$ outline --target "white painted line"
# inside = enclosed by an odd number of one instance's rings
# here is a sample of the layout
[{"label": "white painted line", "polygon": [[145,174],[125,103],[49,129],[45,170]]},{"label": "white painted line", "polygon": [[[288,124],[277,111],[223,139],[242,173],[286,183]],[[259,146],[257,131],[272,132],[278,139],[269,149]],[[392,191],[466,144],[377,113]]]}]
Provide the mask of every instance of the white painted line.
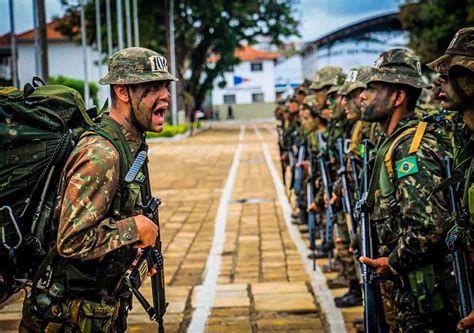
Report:
[{"label": "white painted line", "polygon": [[244,141],[245,131],[245,124],[241,124],[240,127],[239,141],[243,142]]},{"label": "white painted line", "polygon": [[260,141],[263,141],[263,138],[259,130],[255,124],[253,124],[253,126],[255,133],[257,137]]},{"label": "white painted line", "polygon": [[270,125],[267,125],[265,126],[268,132],[272,134],[275,138],[278,138],[278,134],[276,133],[274,128],[269,126]]},{"label": "white painted line", "polygon": [[[220,270],[223,249],[226,238],[226,228],[228,209],[228,204],[231,199],[231,195],[233,188],[236,176],[243,144],[239,143],[234,154],[233,160],[220,201],[215,221],[213,243],[207,260],[204,274],[205,276],[203,284],[198,293],[197,298],[197,304],[193,314],[192,319],[187,331],[191,333],[200,333],[205,331],[205,325],[207,321],[214,301],[218,278]],[[241,134],[243,130],[241,126]]]},{"label": "white painted line", "polygon": [[[285,193],[285,189],[283,184],[279,177],[279,175],[271,157],[266,143],[262,142],[262,148],[267,166],[272,176],[283,213],[284,219],[291,238],[301,256],[306,272],[311,277],[311,284],[320,305],[330,326],[330,332],[337,333],[343,333],[347,332],[341,311],[335,305],[326,283],[326,279],[319,266],[316,267],[317,271],[313,271],[312,261],[308,260],[307,256],[310,252],[301,236],[297,227],[291,223],[291,208],[289,202]],[[255,128],[257,134],[259,128]]]}]

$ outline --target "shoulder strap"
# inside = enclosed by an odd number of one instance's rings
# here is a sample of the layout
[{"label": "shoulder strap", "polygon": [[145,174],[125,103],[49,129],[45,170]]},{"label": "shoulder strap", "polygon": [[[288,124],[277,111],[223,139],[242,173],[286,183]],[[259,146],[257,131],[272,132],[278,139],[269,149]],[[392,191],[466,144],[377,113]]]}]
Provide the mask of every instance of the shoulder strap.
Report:
[{"label": "shoulder strap", "polygon": [[[126,175],[133,161],[133,156],[129,146],[119,126],[115,121],[108,117],[101,117],[100,122],[95,124],[95,126],[91,127],[88,132],[84,133],[85,136],[88,133],[95,133],[107,139],[116,149],[119,153],[120,167],[120,178],[119,183],[111,208],[114,215],[119,216],[122,207],[126,206],[127,202],[123,202],[122,197],[124,190],[128,188],[127,184],[125,182]],[[133,198],[128,194],[127,199],[129,201]],[[132,202],[128,202],[129,206],[132,206]]]},{"label": "shoulder strap", "polygon": [[393,180],[395,176],[392,157],[393,157],[393,153],[396,148],[401,141],[406,137],[414,133],[414,136],[411,145],[409,149],[408,154],[413,154],[417,152],[421,143],[423,137],[426,131],[427,126],[427,122],[419,122],[416,128],[412,127],[405,130],[398,136],[393,140],[385,156],[385,165],[390,179]]}]

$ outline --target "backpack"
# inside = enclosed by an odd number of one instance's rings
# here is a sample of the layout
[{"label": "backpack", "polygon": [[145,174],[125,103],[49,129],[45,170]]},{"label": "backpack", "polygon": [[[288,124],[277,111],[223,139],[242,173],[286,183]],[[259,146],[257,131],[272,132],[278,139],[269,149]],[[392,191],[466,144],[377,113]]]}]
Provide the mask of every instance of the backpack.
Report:
[{"label": "backpack", "polygon": [[55,204],[60,177],[69,154],[84,132],[94,124],[93,120],[97,117],[94,109],[86,110],[83,99],[77,91],[69,87],[58,85],[45,85],[39,78],[34,78],[32,84],[27,83],[22,91],[12,87],[0,87],[0,304],[19,290],[31,283],[37,269],[45,257],[57,233],[51,219]]}]

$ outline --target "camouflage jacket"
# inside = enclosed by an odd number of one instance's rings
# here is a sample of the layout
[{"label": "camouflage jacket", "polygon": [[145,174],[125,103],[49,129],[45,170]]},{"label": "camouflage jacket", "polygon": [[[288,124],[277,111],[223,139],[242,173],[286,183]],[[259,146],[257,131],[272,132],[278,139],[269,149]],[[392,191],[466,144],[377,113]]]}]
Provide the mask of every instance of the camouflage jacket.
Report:
[{"label": "camouflage jacket", "polygon": [[[98,258],[119,248],[139,241],[139,235],[133,216],[123,216],[118,221],[111,217],[109,210],[118,186],[120,174],[120,160],[118,151],[108,140],[97,134],[92,134],[83,137],[78,143],[70,155],[64,169],[60,185],[58,198],[55,210],[55,215],[59,220],[57,239],[57,246],[59,254],[64,257],[74,259],[88,260]],[[133,155],[135,155],[141,144],[131,134],[121,127]]]},{"label": "camouflage jacket", "polygon": [[470,215],[470,237],[474,238],[474,157],[474,133],[467,133],[461,142],[454,147],[454,167],[455,173],[461,173],[464,175],[463,184],[463,193],[458,196],[462,201],[462,207],[466,208]]},{"label": "camouflage jacket", "polygon": [[399,273],[405,274],[423,265],[429,264],[435,261],[442,262],[442,256],[448,253],[444,241],[450,227],[448,206],[444,194],[439,192],[431,194],[433,188],[441,183],[445,174],[443,158],[449,155],[449,142],[445,142],[436,135],[429,126],[422,138],[418,150],[413,154],[408,153],[413,141],[414,134],[407,135],[396,144],[392,154],[392,161],[394,176],[390,179],[384,160],[390,145],[400,134],[408,128],[417,126],[419,121],[411,119],[402,121],[394,133],[381,142],[378,149],[369,192],[369,202],[375,203],[372,218],[377,230],[381,256],[388,256],[390,265]]}]

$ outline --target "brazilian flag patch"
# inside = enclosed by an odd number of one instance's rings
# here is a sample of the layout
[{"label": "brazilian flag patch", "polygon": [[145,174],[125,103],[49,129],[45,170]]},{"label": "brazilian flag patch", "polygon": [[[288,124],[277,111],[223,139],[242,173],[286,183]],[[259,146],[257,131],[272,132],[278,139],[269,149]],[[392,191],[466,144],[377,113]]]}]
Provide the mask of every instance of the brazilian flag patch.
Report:
[{"label": "brazilian flag patch", "polygon": [[365,149],[363,144],[360,144],[359,146],[359,150],[361,158],[364,158],[365,153]]},{"label": "brazilian flag patch", "polygon": [[397,178],[402,178],[408,175],[416,173],[419,171],[416,156],[409,156],[409,157],[396,161]]}]

